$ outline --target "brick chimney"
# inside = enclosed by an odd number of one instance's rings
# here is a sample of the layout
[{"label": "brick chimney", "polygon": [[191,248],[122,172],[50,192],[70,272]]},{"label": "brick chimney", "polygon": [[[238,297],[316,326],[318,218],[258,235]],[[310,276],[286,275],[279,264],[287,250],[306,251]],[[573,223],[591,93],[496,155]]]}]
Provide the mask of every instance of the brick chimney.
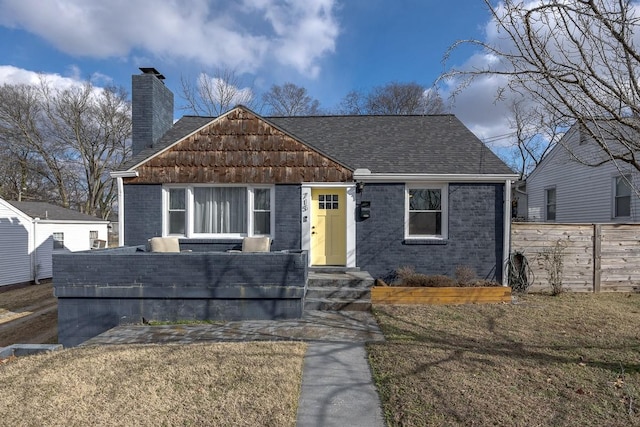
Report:
[{"label": "brick chimney", "polygon": [[165,77],[154,68],[140,68],[141,74],[132,76],[132,154],[135,155],[146,148],[152,147],[171,127],[173,123],[174,95],[165,85],[163,81]]}]

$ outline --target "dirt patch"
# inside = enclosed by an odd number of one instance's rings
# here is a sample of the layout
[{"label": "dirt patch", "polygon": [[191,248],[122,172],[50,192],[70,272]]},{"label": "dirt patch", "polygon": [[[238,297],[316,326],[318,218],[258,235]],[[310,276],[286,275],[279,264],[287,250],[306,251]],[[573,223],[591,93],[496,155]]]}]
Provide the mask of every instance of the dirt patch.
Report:
[{"label": "dirt patch", "polygon": [[0,401],[0,417],[5,425],[128,425],[145,426],[170,425],[269,426],[295,426],[304,355],[307,344],[299,343],[252,342],[248,343],[225,343],[177,345],[110,346],[75,348],[47,354],[18,358],[0,367],[0,387],[3,397]]},{"label": "dirt patch", "polygon": [[37,285],[25,285],[4,289],[0,286],[0,347],[18,343],[57,343],[57,300],[53,295],[53,288],[50,280]]}]

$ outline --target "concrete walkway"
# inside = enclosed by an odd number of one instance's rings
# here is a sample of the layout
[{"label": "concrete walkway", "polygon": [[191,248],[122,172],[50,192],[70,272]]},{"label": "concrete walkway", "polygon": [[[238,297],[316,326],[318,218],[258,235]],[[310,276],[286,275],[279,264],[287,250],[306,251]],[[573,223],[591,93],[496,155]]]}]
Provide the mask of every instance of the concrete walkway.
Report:
[{"label": "concrete walkway", "polygon": [[330,312],[329,311],[306,311],[302,319],[269,321],[239,321],[210,325],[167,325],[159,326],[137,325],[118,326],[85,342],[81,346],[121,344],[174,343],[188,343],[206,341],[240,341],[281,340],[310,342],[304,361],[301,395],[299,401],[297,427],[325,426],[380,427],[384,426],[380,401],[373,382],[364,346],[365,342],[379,342],[385,339],[370,312],[350,311]]},{"label": "concrete walkway", "polygon": [[382,427],[384,423],[379,397],[372,380],[365,349],[363,343],[310,343],[304,361],[302,387],[297,416],[297,427],[319,426]]}]

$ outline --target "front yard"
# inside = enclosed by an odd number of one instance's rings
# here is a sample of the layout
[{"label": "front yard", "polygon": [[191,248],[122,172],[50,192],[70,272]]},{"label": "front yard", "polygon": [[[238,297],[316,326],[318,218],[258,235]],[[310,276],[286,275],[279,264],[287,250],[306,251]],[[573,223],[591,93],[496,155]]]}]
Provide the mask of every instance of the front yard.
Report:
[{"label": "front yard", "polygon": [[302,363],[306,345],[302,343],[249,342],[245,343],[215,343],[180,345],[141,345],[74,348],[56,352],[20,358],[0,364],[0,418],[2,425],[68,426],[108,425],[137,426],[183,425],[248,426],[295,426],[302,371]]},{"label": "front yard", "polygon": [[557,297],[532,295],[521,298],[518,304],[448,306],[374,306],[375,313],[388,342],[368,345],[370,360],[389,426],[491,425],[510,426],[619,426],[640,425],[640,294],[564,294]]}]

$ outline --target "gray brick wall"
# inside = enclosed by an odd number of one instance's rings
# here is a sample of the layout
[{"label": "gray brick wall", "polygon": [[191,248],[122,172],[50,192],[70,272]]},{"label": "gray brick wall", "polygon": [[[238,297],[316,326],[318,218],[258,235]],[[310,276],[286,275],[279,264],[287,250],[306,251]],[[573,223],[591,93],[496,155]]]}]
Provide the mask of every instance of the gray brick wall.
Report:
[{"label": "gray brick wall", "polygon": [[111,250],[60,254],[54,255],[53,261],[55,294],[58,299],[58,341],[66,347],[74,346],[119,324],[139,323],[143,317],[150,320],[168,321],[185,320],[225,320],[298,318],[302,315],[304,295],[307,277],[307,256],[305,252],[252,254],[234,253],[161,253],[138,252],[136,247]]},{"label": "gray brick wall", "polygon": [[125,217],[125,245],[130,246],[142,245],[146,244],[149,238],[162,235],[162,185],[124,185]]},{"label": "gray brick wall", "polygon": [[132,154],[134,155],[158,141],[173,125],[174,95],[155,75],[151,74],[132,75],[132,120],[133,124],[132,135]]},{"label": "gray brick wall", "polygon": [[[149,238],[162,235],[162,185],[124,185],[125,201],[125,244],[129,246],[146,244]],[[299,185],[276,185],[275,190],[275,205],[273,213],[276,219],[275,234],[272,250],[301,249],[301,230],[300,215],[301,191]],[[225,251],[231,249],[239,249],[242,243],[241,239],[210,240],[206,239],[182,239],[181,248],[200,252],[207,251]]]},{"label": "gray brick wall", "polygon": [[357,198],[358,203],[363,200],[371,201],[371,218],[357,221],[357,266],[370,272],[374,278],[392,279],[395,268],[407,265],[415,267],[416,271],[428,274],[442,274],[453,277],[457,266],[468,266],[474,268],[479,277],[500,281],[503,245],[502,233],[503,225],[503,184],[449,184],[449,217],[447,241],[435,244],[424,241],[416,243],[404,240],[404,184],[367,184]]},{"label": "gray brick wall", "polygon": [[275,190],[275,210],[274,212],[276,221],[275,230],[275,237],[272,248],[274,250],[301,249],[301,187],[298,185],[276,185]]}]

